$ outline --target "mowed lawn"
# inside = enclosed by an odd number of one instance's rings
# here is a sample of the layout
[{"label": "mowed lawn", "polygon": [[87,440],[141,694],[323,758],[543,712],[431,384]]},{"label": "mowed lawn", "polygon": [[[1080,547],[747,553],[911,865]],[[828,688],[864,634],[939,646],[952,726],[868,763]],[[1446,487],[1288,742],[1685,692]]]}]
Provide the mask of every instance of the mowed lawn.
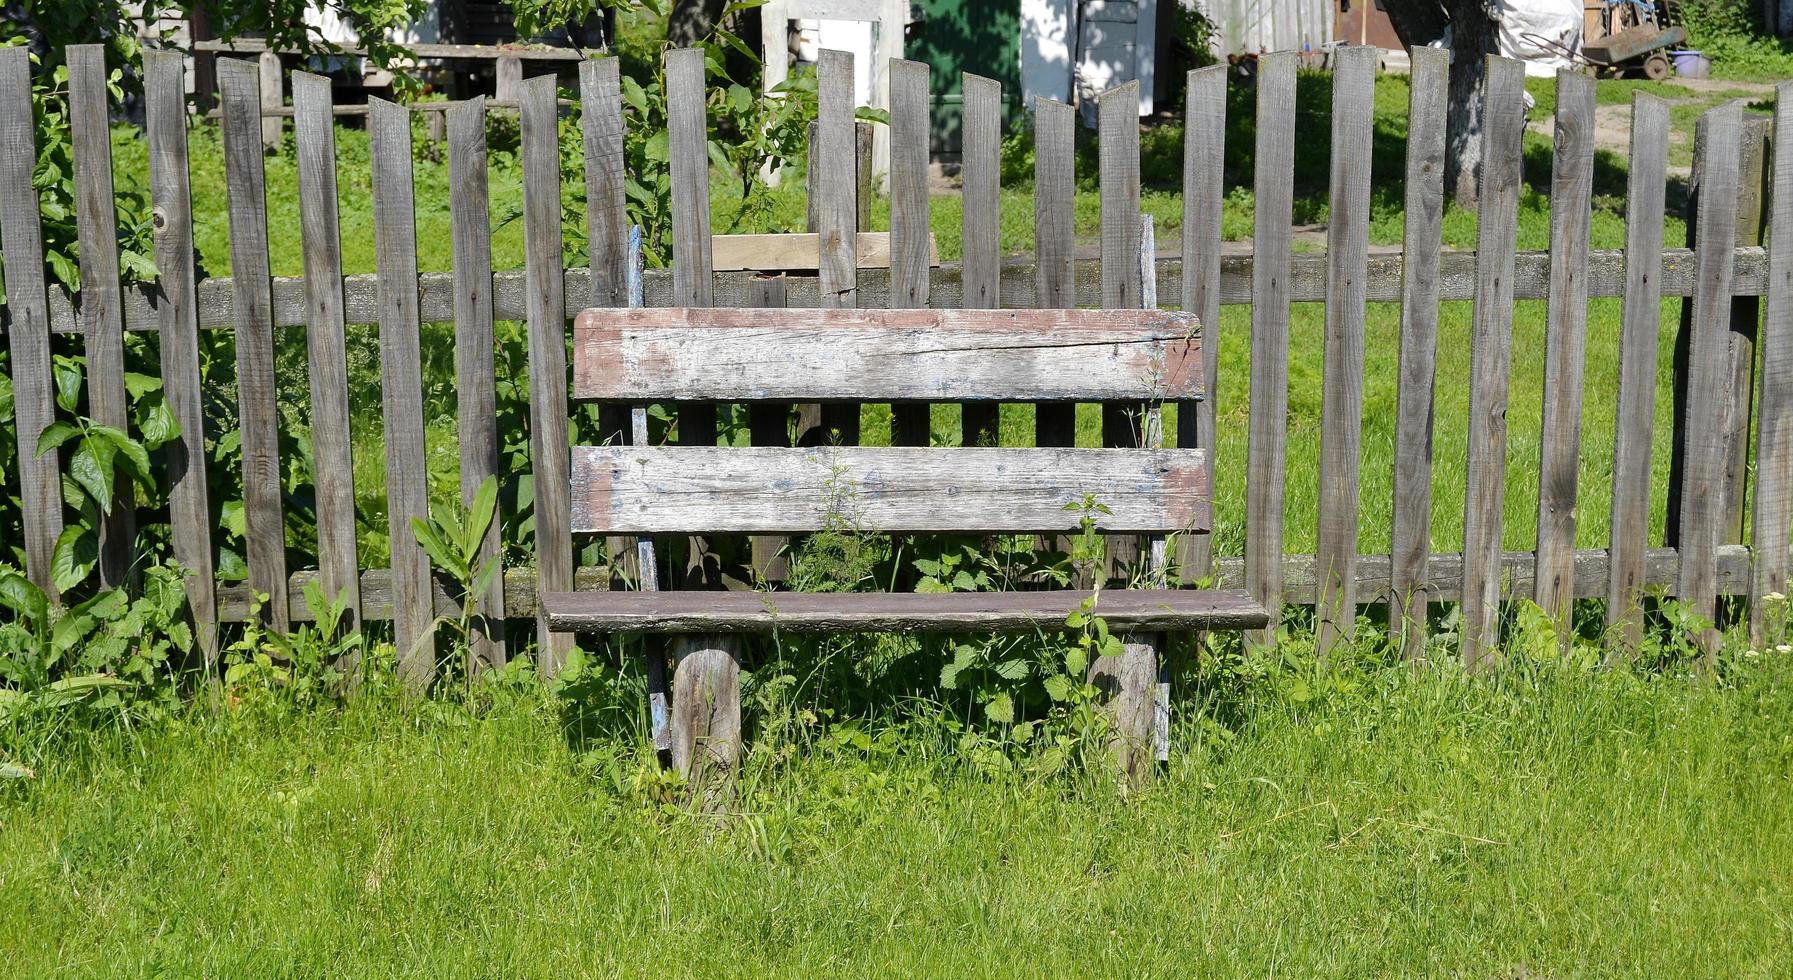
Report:
[{"label": "mowed lawn", "polygon": [[1018,976],[1359,975],[1787,977],[1793,962],[1793,657],[1770,652],[1691,679],[1545,667],[1472,682],[1449,670],[1375,669],[1202,687],[1178,707],[1172,768],[1156,787],[1124,800],[1099,776],[983,769],[931,708],[862,747],[833,727],[780,744],[760,730],[740,811],[715,821],[671,810],[626,733],[570,748],[553,705],[529,695],[478,712],[366,702],[343,713],[231,713],[63,752],[34,779],[0,785],[0,945],[9,975],[743,976]]}]

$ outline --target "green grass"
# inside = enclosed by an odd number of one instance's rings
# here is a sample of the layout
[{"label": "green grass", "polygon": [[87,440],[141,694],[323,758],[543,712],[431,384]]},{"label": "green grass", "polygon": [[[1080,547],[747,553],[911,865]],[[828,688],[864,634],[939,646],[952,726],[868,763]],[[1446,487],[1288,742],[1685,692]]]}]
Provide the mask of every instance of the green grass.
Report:
[{"label": "green grass", "polygon": [[819,727],[787,762],[762,743],[738,814],[716,824],[661,807],[629,735],[570,745],[553,705],[527,694],[472,714],[442,703],[425,712],[383,703],[302,715],[245,711],[97,741],[0,790],[0,942],[12,975],[888,975],[1159,975],[1786,976],[1793,967],[1793,745],[1793,657],[1772,655],[1694,679],[1546,668],[1470,683],[1450,671],[1363,670],[1206,687],[1179,708],[1173,764],[1155,788],[1124,801],[1099,778],[980,769],[927,709],[865,751]]}]

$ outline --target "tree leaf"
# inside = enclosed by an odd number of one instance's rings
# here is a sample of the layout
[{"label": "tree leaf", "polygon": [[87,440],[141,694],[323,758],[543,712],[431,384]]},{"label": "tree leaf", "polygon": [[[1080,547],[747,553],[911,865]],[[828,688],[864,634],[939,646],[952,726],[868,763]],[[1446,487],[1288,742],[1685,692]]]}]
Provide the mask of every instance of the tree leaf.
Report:
[{"label": "tree leaf", "polygon": [[1013,723],[1014,718],[1014,707],[1011,695],[1007,692],[1001,692],[984,704],[985,715],[992,721],[1003,724]]},{"label": "tree leaf", "polygon": [[468,510],[463,553],[469,565],[477,557],[479,549],[493,524],[498,496],[498,482],[495,476],[488,476],[476,491]]},{"label": "tree leaf", "polygon": [[35,450],[36,456],[42,456],[58,448],[70,439],[82,434],[81,428],[73,423],[59,420],[53,422],[40,433]]},{"label": "tree leaf", "polygon": [[87,526],[77,524],[66,527],[58,539],[52,554],[52,579],[58,591],[66,592],[81,584],[89,575],[97,563],[98,555],[97,534]]},{"label": "tree leaf", "polygon": [[89,434],[83,439],[79,448],[70,459],[69,474],[83,488],[98,507],[101,514],[110,514],[113,500],[115,447],[109,440]]}]

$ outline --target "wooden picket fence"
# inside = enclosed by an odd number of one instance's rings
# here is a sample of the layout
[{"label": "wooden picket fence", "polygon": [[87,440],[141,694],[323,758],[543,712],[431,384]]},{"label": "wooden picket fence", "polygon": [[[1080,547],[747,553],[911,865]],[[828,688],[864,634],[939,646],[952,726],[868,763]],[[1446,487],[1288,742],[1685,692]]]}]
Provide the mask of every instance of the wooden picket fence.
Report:
[{"label": "wooden picket fence", "polygon": [[[1703,115],[1696,164],[1697,248],[1663,248],[1668,103],[1645,94],[1635,97],[1624,252],[1589,250],[1595,84],[1572,73],[1559,80],[1549,253],[1518,254],[1524,75],[1518,62],[1489,60],[1476,252],[1441,251],[1447,55],[1414,51],[1402,254],[1368,253],[1375,54],[1352,46],[1333,52],[1331,133],[1296,131],[1296,53],[1262,56],[1257,77],[1254,253],[1221,255],[1227,76],[1223,65],[1188,74],[1181,254],[1143,277],[1137,82],[1100,97],[1101,262],[1074,261],[1074,110],[1049,100],[1036,105],[1036,246],[1032,263],[1004,262],[999,250],[1000,85],[965,76],[962,264],[929,268],[928,65],[896,60],[890,73],[890,269],[857,269],[858,191],[851,55],[825,51],[819,66],[820,117],[812,170],[818,275],[770,279],[712,270],[703,55],[667,53],[674,262],[642,282],[647,305],[1129,308],[1162,298],[1200,316],[1206,392],[1215,391],[1220,305],[1251,305],[1247,509],[1243,556],[1214,556],[1207,535],[1189,537],[1180,555],[1184,576],[1241,584],[1269,606],[1315,603],[1322,651],[1350,637],[1359,606],[1387,602],[1404,651],[1422,653],[1429,603],[1462,602],[1462,658],[1475,667],[1495,649],[1502,600],[1532,598],[1567,626],[1574,597],[1603,597],[1619,644],[1637,639],[1645,594],[1672,594],[1712,619],[1720,596],[1786,592],[1793,507],[1793,247],[1736,246],[1750,147],[1764,136],[1732,103]],[[498,470],[493,321],[527,322],[536,567],[510,570],[480,606],[493,623],[537,616],[536,592],[608,587],[596,569],[576,569],[569,531],[566,322],[579,308],[624,306],[630,273],[624,193],[624,110],[614,58],[579,64],[590,265],[564,268],[556,79],[546,75],[519,85],[526,268],[494,272],[490,251],[484,102],[473,99],[446,111],[454,272],[418,274],[409,109],[375,99],[369,109],[378,273],[341,274],[330,82],[302,71],[291,74],[305,276],[271,279],[263,175],[261,74],[253,62],[219,60],[220,111],[229,190],[232,278],[195,281],[182,54],[146,51],[143,69],[159,283],[121,289],[117,262],[103,49],[68,51],[83,288],[77,300],[46,287],[32,173],[33,131],[26,49],[0,49],[0,213],[28,572],[45,586],[63,515],[56,458],[31,451],[54,414],[51,333],[84,334],[92,417],[124,427],[123,330],[158,331],[165,394],[184,431],[171,450],[170,528],[195,619],[206,627],[247,614],[247,588],[217,585],[202,433],[199,330],[235,329],[249,588],[271,596],[262,613],[276,627],[308,617],[299,589],[314,577],[363,619],[393,619],[408,680],[432,677],[431,618],[452,605],[408,527],[427,511],[419,324],[454,322],[462,489],[468,494]],[[1624,299],[1610,547],[1576,551],[1574,521],[1588,297]],[[1512,326],[1516,299],[1549,301],[1537,551],[1501,551]],[[1440,301],[1473,301],[1470,434],[1463,551],[1431,554],[1433,386]],[[1401,304],[1392,553],[1362,554],[1358,545],[1366,302]],[[1317,554],[1283,554],[1291,303],[1326,304]],[[392,565],[365,570],[357,558],[345,335],[346,324],[379,325]],[[280,491],[273,332],[292,325],[307,329],[318,546],[315,569],[288,568]],[[1668,548],[1646,542],[1660,300],[1690,296],[1685,427]],[[1292,171],[1296,137],[1331,140],[1331,203],[1325,255],[1292,254]],[[1773,141],[1770,243],[1793,242],[1793,141]],[[121,507],[103,528],[102,582],[122,581],[135,517]],[[1215,446],[1212,398],[1179,415],[1175,444]],[[1755,352],[1733,318],[1753,323],[1766,297],[1754,455],[1748,455]],[[893,443],[927,442],[926,406],[894,406]],[[1038,413],[1036,443],[1069,446],[1075,420],[1062,408]],[[681,409],[680,439],[715,440],[714,407]],[[995,404],[964,405],[966,442],[995,438]],[[1103,439],[1114,446],[1135,438],[1125,406],[1104,406]],[[857,440],[857,407],[827,405],[818,422]],[[569,639],[542,632],[537,657],[544,674],[559,670]],[[783,416],[754,410],[754,438],[784,440]],[[1749,472],[1754,474],[1753,548],[1738,540]],[[480,639],[478,655],[496,663],[506,655],[499,629]],[[1793,90],[1783,85],[1774,124],[1793,114]],[[617,438],[629,437],[625,415],[604,423]],[[1761,635],[1765,603],[1752,603],[1751,625]]]}]

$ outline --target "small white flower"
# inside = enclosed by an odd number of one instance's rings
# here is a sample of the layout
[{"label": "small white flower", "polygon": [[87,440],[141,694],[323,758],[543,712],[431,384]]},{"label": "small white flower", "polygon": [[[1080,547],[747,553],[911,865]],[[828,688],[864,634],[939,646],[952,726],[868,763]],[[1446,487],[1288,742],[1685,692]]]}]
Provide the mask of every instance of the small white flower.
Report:
[{"label": "small white flower", "polygon": [[1783,593],[1777,592],[1770,592],[1763,596],[1763,599],[1770,602],[1783,602],[1787,599]]},{"label": "small white flower", "polygon": [[1760,657],[1760,652],[1754,649],[1750,649],[1745,651],[1743,655],[1745,659],[1754,659]]},{"label": "small white flower", "polygon": [[1779,644],[1776,648],[1777,652],[1782,654],[1793,653],[1793,645],[1785,644]]}]

